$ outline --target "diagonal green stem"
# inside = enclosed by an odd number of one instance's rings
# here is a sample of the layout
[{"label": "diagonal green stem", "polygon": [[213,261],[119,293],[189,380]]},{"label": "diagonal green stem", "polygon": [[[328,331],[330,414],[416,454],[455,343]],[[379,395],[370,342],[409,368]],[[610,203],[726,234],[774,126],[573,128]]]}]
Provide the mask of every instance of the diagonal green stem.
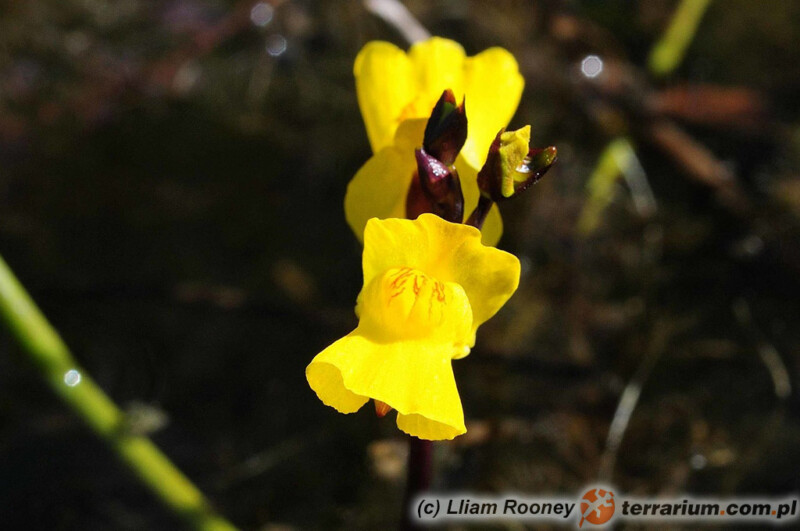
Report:
[{"label": "diagonal green stem", "polygon": [[588,196],[580,215],[577,226],[578,233],[582,236],[588,236],[596,230],[601,220],[601,215],[613,198],[613,190],[618,178],[625,169],[624,165],[633,151],[628,139],[624,137],[618,137],[610,142],[602,152],[588,181],[586,187]]},{"label": "diagonal green stem", "polygon": [[67,404],[116,452],[119,457],[165,506],[184,519],[195,529],[203,531],[229,531],[237,529],[214,512],[203,495],[169,460],[147,437],[130,433],[124,414],[74,360],[65,344],[37,307],[1,256],[0,258],[0,315],[21,346],[23,351],[37,367],[46,381],[56,394]]},{"label": "diagonal green stem", "polygon": [[672,17],[669,27],[652,49],[648,61],[648,66],[650,73],[658,77],[670,74],[681,62],[688,47],[694,38],[699,24],[711,0],[682,0]]}]

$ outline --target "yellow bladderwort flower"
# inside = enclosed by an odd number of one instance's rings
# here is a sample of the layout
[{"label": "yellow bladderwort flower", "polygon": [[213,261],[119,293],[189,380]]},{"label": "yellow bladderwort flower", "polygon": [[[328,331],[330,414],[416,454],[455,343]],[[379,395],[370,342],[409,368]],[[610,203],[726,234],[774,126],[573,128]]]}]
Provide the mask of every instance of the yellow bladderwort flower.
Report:
[{"label": "yellow bladderwort flower", "polygon": [[[359,240],[363,239],[363,231],[368,218],[406,218],[406,198],[416,166],[414,149],[420,147],[426,122],[437,100],[445,89],[451,89],[459,102],[465,99],[469,123],[467,140],[455,163],[462,183],[465,216],[478,204],[477,174],[498,131],[509,123],[519,103],[524,83],[513,55],[501,48],[490,48],[472,57],[467,57],[462,47],[454,41],[436,37],[412,46],[408,54],[388,42],[375,41],[367,44],[356,58],[354,69],[359,104],[374,155],[357,173],[349,185],[345,201],[346,218]],[[484,243],[495,245],[502,234],[502,222],[497,208],[493,207],[482,229]]]},{"label": "yellow bladderwort flower", "polygon": [[467,431],[450,361],[466,356],[473,345],[478,326],[494,315],[515,291],[519,283],[520,263],[513,255],[482,244],[480,232],[474,227],[448,222],[432,214],[422,214],[415,220],[373,218],[367,222],[364,234],[363,269],[364,283],[355,308],[360,322],[355,330],[317,355],[305,370],[309,384],[323,402],[343,413],[356,412],[370,399],[376,400],[376,409],[383,413],[394,407],[398,412],[397,425],[402,431],[422,439],[435,440],[450,439]]}]

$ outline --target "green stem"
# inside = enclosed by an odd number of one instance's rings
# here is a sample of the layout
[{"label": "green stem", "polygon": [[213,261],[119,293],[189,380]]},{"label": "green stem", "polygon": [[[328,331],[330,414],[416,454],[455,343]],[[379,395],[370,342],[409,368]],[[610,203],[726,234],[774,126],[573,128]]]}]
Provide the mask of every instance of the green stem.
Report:
[{"label": "green stem", "polygon": [[659,77],[664,76],[672,72],[681,62],[689,45],[693,40],[699,24],[711,0],[683,0],[675,11],[669,26],[664,34],[652,49],[648,61],[648,66],[652,75]]},{"label": "green stem", "polygon": [[596,230],[601,220],[602,214],[613,198],[614,187],[619,177],[625,169],[625,165],[629,158],[629,154],[633,152],[631,145],[628,139],[624,137],[618,137],[610,142],[604,149],[600,156],[592,173],[587,182],[587,198],[582,209],[577,225],[578,232],[582,236],[588,236]]},{"label": "green stem", "polygon": [[65,402],[109,445],[134,473],[166,506],[196,529],[204,531],[227,531],[237,529],[220,516],[216,515],[203,495],[169,460],[147,437],[130,433],[124,414],[75,361],[64,343],[26,292],[4,260],[0,256],[0,314],[26,354],[38,368],[53,391]]}]

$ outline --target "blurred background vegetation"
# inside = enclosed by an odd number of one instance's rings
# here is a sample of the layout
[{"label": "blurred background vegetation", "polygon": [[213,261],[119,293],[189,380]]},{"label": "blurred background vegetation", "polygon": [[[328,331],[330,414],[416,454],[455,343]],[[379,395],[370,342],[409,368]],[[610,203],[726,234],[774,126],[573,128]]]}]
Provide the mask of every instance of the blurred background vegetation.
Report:
[{"label": "blurred background vegetation", "polygon": [[[392,419],[377,420],[370,407],[345,418],[322,405],[306,385],[303,369],[315,353],[354,327],[353,305],[360,286],[360,247],[344,222],[342,203],[347,182],[370,154],[354,91],[352,60],[367,40],[384,39],[407,48],[402,29],[373,13],[375,2],[278,0],[268,2],[39,0],[0,3],[0,251],[91,375],[198,485],[222,513],[244,529],[371,528],[393,526],[401,509],[406,448]],[[500,246],[520,256],[524,271],[519,291],[499,315],[483,326],[472,355],[454,366],[467,417],[468,434],[436,448],[437,486],[440,490],[569,494],[600,478],[627,494],[784,494],[800,490],[800,404],[797,391],[800,349],[800,67],[800,2],[712,1],[679,68],[658,78],[648,71],[648,52],[664,32],[678,3],[674,1],[408,1],[404,4],[428,32],[459,40],[470,55],[494,45],[505,46],[519,61],[527,85],[512,127],[533,124],[533,145],[557,145],[560,162],[534,189],[502,208],[507,229]],[[108,449],[55,397],[5,331],[0,332],[0,521],[10,529],[174,529],[182,525],[136,482]],[[590,78],[580,68],[590,54],[602,60],[602,73]]]}]

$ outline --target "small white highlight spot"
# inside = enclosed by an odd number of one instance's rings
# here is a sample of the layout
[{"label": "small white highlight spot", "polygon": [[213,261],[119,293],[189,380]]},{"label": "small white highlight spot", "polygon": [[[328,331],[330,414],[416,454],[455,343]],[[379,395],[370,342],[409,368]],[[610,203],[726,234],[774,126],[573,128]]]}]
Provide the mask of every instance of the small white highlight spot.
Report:
[{"label": "small white highlight spot", "polygon": [[251,8],[250,15],[251,22],[258,27],[264,27],[270,23],[274,14],[274,10],[272,6],[265,2],[258,2]]},{"label": "small white highlight spot", "polygon": [[72,369],[65,373],[64,378],[64,382],[67,386],[71,387],[75,387],[80,383],[82,378],[81,374],[78,370]]},{"label": "small white highlight spot", "polygon": [[603,62],[601,58],[595,55],[590,55],[585,57],[582,61],[581,66],[581,71],[583,75],[589,78],[594,78],[601,74],[603,70]]},{"label": "small white highlight spot", "polygon": [[276,34],[271,36],[267,39],[266,48],[267,53],[272,56],[275,57],[282,55],[286,51],[287,47],[287,41],[281,34]]},{"label": "small white highlight spot", "polygon": [[466,356],[470,353],[470,347],[466,345],[457,345],[455,346],[456,352],[456,358],[462,358]]}]

